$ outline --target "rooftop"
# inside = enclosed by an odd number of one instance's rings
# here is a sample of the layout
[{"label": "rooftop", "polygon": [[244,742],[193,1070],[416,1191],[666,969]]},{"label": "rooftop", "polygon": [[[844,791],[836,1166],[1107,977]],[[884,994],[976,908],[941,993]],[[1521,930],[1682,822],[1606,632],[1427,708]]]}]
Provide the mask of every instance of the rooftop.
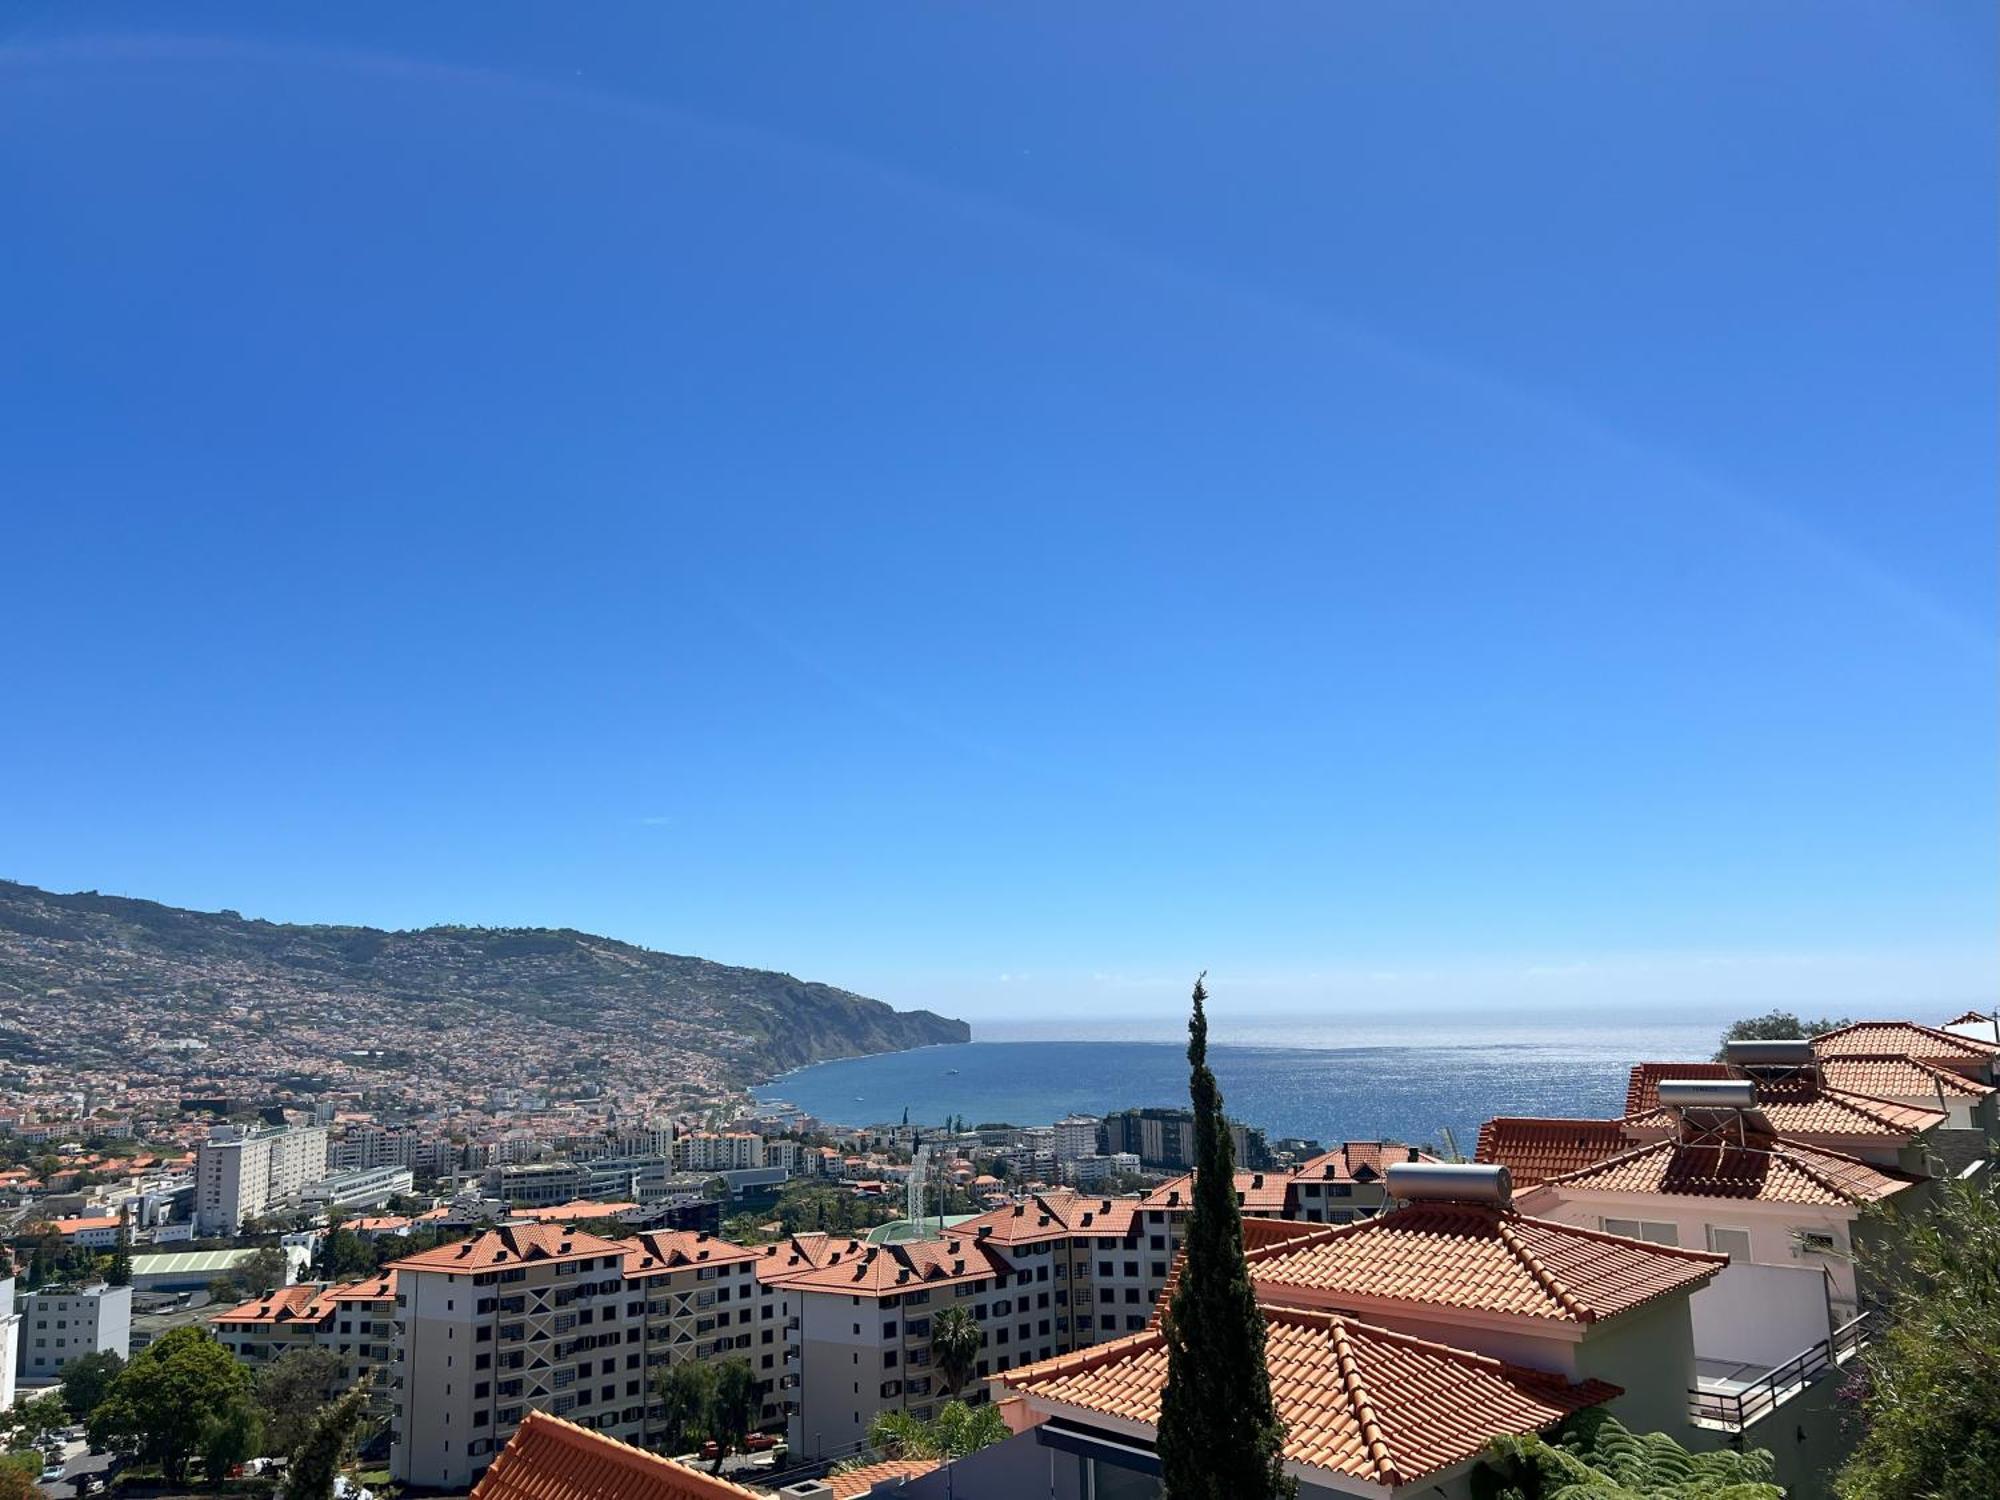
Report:
[{"label": "rooftop", "polygon": [[1614,1192],[1702,1197],[1805,1205],[1860,1206],[1885,1198],[1913,1184],[1913,1179],[1825,1149],[1774,1137],[1751,1137],[1753,1145],[1689,1145],[1674,1141],[1657,1142],[1550,1181],[1555,1189],[1580,1188]]},{"label": "rooftop", "polygon": [[626,1245],[558,1226],[522,1224],[490,1228],[470,1238],[411,1255],[393,1263],[393,1269],[411,1271],[475,1272],[522,1264],[546,1264],[602,1256],[623,1256],[628,1249]]},{"label": "rooftop", "polygon": [[537,1410],[530,1410],[506,1445],[473,1488],[473,1500],[744,1500],[757,1492],[686,1467]]},{"label": "rooftop", "polygon": [[828,1480],[835,1500],[849,1500],[868,1495],[874,1486],[884,1481],[916,1478],[935,1471],[942,1463],[937,1459],[895,1459],[865,1465],[829,1475]]},{"label": "rooftop", "polygon": [[1474,1160],[1506,1165],[1516,1186],[1525,1187],[1630,1150],[1632,1143],[1618,1120],[1552,1118],[1498,1117],[1481,1124]]},{"label": "rooftop", "polygon": [[[1474,1457],[1496,1436],[1542,1430],[1574,1412],[1617,1397],[1620,1388],[1594,1380],[1575,1386],[1558,1377],[1370,1325],[1341,1315],[1266,1305],[1266,1361],[1279,1418],[1285,1425],[1284,1455],[1289,1462],[1386,1486],[1407,1484]],[[1044,1402],[1150,1427],[1157,1423],[1167,1369],[1167,1347],[1161,1331],[1150,1329],[1142,1334],[998,1375],[995,1382]]]},{"label": "rooftop", "polygon": [[1653,1244],[1539,1219],[1483,1203],[1421,1202],[1375,1218],[1289,1237],[1246,1255],[1253,1280],[1263,1301],[1327,1303],[1351,1310],[1394,1304],[1458,1309],[1581,1325],[1616,1316],[1665,1295],[1694,1292],[1727,1263],[1725,1256]]},{"label": "rooftop", "polygon": [[2000,1052],[2000,1043],[1979,1041],[1906,1020],[1857,1022],[1811,1038],[1814,1051],[1821,1057],[1899,1055],[1950,1066],[1974,1062],[1991,1062]]}]

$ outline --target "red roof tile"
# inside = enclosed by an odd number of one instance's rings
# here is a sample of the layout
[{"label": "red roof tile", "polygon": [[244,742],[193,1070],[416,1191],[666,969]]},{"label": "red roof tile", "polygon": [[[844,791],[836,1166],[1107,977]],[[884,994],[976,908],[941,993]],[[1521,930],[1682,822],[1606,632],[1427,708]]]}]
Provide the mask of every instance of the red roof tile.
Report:
[{"label": "red roof tile", "polygon": [[898,1459],[874,1463],[829,1475],[828,1480],[835,1500],[851,1500],[868,1495],[874,1486],[885,1481],[916,1478],[932,1472],[941,1466],[941,1459]]},{"label": "red roof tile", "polygon": [[1684,1145],[1676,1141],[1663,1141],[1550,1181],[1553,1190],[1581,1189],[1811,1205],[1865,1205],[1910,1187],[1915,1180],[1834,1152],[1793,1141],[1763,1137],[1758,1145]]},{"label": "red roof tile", "polygon": [[531,1411],[470,1493],[474,1500],[742,1500],[757,1493],[538,1411]]},{"label": "red roof tile", "polygon": [[[1285,1424],[1284,1455],[1288,1462],[1385,1486],[1405,1485],[1473,1457],[1497,1436],[1543,1430],[1574,1412],[1617,1397],[1620,1388],[1596,1381],[1573,1386],[1558,1376],[1519,1367],[1334,1314],[1266,1304],[1266,1361],[1279,1419]],[[1032,1401],[1154,1426],[1166,1380],[1167,1346],[1157,1329],[993,1377],[995,1385],[1022,1392]]]},{"label": "red roof tile", "polygon": [[1857,1022],[1811,1038],[1815,1053],[1822,1058],[1861,1055],[1898,1054],[1946,1066],[1961,1065],[1971,1062],[1991,1062],[2000,1052],[2000,1043],[1978,1041],[1905,1020]]},{"label": "red roof tile", "polygon": [[328,1287],[312,1284],[296,1284],[277,1289],[263,1297],[250,1300],[213,1316],[208,1320],[215,1325],[237,1327],[258,1325],[279,1326],[315,1326],[331,1315],[335,1306],[327,1296]]},{"label": "red roof tile", "polygon": [[545,1264],[604,1256],[623,1256],[626,1245],[555,1225],[503,1225],[480,1233],[468,1239],[416,1253],[392,1263],[395,1268],[412,1271],[477,1272],[526,1264]]},{"label": "red roof tile", "polygon": [[[1944,1112],[1816,1085],[1805,1081],[1774,1085],[1758,1083],[1755,1093],[1755,1109],[1780,1138],[1811,1143],[1816,1137],[1861,1138],[1901,1142],[1944,1123]],[[1622,1122],[1637,1141],[1678,1130],[1678,1122],[1672,1110],[1660,1107]]]},{"label": "red roof tile", "polygon": [[1453,1308],[1583,1324],[1618,1315],[1664,1295],[1694,1292],[1727,1263],[1723,1256],[1647,1243],[1542,1220],[1483,1204],[1422,1202],[1368,1220],[1317,1229],[1317,1233],[1245,1253],[1260,1299],[1362,1311],[1388,1304]]},{"label": "red roof tile", "polygon": [[1506,1166],[1516,1187],[1526,1187],[1629,1150],[1632,1144],[1618,1120],[1498,1117],[1481,1124],[1474,1160]]},{"label": "red roof tile", "polygon": [[1820,1059],[1820,1073],[1828,1086],[1881,1098],[1937,1098],[1941,1092],[1945,1099],[1981,1097],[1993,1091],[1991,1087],[1935,1065],[1900,1055],[1835,1055]]},{"label": "red roof tile", "polygon": [[753,1262],[759,1259],[759,1250],[739,1246],[706,1232],[690,1231],[655,1231],[641,1234],[628,1244],[625,1271],[627,1276],[636,1279],[693,1267]]}]

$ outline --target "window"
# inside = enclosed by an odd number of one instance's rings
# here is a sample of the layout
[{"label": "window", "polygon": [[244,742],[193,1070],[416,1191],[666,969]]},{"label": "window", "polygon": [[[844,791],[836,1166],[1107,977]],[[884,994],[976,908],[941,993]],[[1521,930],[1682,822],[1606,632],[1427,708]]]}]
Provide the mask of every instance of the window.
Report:
[{"label": "window", "polygon": [[1671,1223],[1628,1219],[1605,1218],[1601,1221],[1604,1232],[1660,1244],[1677,1246],[1679,1242],[1677,1226]]},{"label": "window", "polygon": [[1728,1254],[1732,1262],[1749,1262],[1751,1258],[1751,1237],[1748,1229],[1712,1225],[1707,1227],[1707,1245],[1711,1252]]}]

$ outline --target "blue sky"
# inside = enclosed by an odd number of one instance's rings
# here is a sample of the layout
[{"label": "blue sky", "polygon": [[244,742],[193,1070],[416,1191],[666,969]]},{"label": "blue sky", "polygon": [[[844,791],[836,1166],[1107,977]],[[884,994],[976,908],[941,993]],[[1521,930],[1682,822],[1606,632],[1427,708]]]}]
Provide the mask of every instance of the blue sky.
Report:
[{"label": "blue sky", "polygon": [[1255,1009],[1572,1004],[1959,1008],[1995,989],[1994,15],[1961,4],[1014,6],[17,5],[0,30],[0,267],[9,295],[0,359],[0,621],[11,644],[0,749],[0,875],[284,919],[573,925],[973,1015],[1093,1018],[1177,1007],[1196,967]]}]

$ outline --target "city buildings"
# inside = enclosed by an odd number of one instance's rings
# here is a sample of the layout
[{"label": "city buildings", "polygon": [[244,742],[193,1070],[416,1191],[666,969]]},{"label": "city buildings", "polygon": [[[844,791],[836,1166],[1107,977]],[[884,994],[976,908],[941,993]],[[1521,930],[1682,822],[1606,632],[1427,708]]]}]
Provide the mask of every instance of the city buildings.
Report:
[{"label": "city buildings", "polygon": [[100,1285],[60,1286],[33,1291],[23,1299],[19,1333],[19,1378],[30,1384],[54,1382],[64,1364],[84,1355],[108,1350],[125,1357],[131,1338],[132,1287]]},{"label": "city buildings", "polygon": [[326,1177],[328,1129],[322,1126],[278,1126],[259,1128],[220,1124],[197,1147],[195,1169],[195,1222],[200,1235],[234,1235],[245,1220],[260,1216],[273,1208],[297,1203],[305,1187]]},{"label": "city buildings", "polygon": [[377,1166],[338,1173],[307,1185],[301,1192],[301,1206],[320,1212],[346,1212],[377,1207],[414,1191],[414,1173],[406,1166]]}]

